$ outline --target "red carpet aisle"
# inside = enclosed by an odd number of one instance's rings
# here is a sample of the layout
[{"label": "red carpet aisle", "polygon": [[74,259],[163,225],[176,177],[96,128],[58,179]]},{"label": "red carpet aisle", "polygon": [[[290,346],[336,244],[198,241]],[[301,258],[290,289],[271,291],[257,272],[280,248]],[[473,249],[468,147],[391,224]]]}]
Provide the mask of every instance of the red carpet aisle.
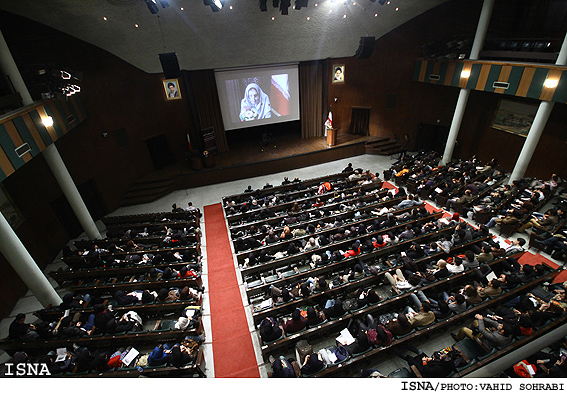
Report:
[{"label": "red carpet aisle", "polygon": [[204,207],[204,215],[208,271],[208,279],[213,353],[215,377],[236,378],[249,378],[260,377],[255,354],[238,283],[222,207],[220,203]]}]

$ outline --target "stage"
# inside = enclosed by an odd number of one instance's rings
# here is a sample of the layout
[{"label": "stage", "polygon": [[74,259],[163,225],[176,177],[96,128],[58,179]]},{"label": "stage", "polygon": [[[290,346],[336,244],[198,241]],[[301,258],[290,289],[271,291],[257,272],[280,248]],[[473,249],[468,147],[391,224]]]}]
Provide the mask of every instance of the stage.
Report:
[{"label": "stage", "polygon": [[261,140],[254,140],[231,144],[228,151],[197,160],[188,159],[154,172],[137,181],[119,205],[124,206],[150,202],[175,190],[185,189],[252,177],[304,167],[360,155],[366,153],[365,145],[373,137],[347,134],[338,134],[335,146],[328,147],[326,137],[302,138],[296,135],[280,135],[268,144],[263,145]]}]

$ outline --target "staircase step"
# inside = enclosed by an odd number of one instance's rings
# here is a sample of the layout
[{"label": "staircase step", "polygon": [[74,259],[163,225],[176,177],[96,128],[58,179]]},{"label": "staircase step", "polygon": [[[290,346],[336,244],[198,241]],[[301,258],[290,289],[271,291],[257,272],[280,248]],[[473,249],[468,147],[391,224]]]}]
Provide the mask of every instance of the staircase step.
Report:
[{"label": "staircase step", "polygon": [[140,182],[135,182],[133,186],[132,186],[130,190],[148,190],[160,188],[172,185],[173,181],[170,179],[165,179],[161,180],[148,181]]},{"label": "staircase step", "polygon": [[379,141],[381,142],[371,143],[366,143],[365,146],[370,147],[383,148],[392,146],[397,145],[396,141]]}]

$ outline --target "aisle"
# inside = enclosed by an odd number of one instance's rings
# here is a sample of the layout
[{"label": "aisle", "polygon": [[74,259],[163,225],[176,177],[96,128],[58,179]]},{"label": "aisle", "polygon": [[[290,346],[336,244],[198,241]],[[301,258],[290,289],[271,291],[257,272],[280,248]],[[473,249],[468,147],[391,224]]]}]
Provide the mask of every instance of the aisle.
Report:
[{"label": "aisle", "polygon": [[216,378],[249,378],[260,377],[255,354],[238,283],[230,244],[226,227],[222,205],[218,204],[204,206],[204,217],[207,251],[208,278],[214,369]]}]

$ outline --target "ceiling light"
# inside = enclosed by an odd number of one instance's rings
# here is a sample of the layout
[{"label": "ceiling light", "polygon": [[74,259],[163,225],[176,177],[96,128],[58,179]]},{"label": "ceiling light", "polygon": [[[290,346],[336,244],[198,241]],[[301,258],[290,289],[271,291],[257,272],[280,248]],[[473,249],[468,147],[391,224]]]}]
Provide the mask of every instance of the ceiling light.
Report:
[{"label": "ceiling light", "polygon": [[108,17],[103,17],[103,21],[104,19],[106,22],[107,18]]},{"label": "ceiling light", "polygon": [[545,80],[544,85],[547,88],[552,89],[557,87],[559,81],[556,79],[551,79],[549,78]]},{"label": "ceiling light", "polygon": [[461,78],[465,78],[463,79],[469,78],[471,73],[470,70],[463,70],[461,73]]},{"label": "ceiling light", "polygon": [[134,25],[136,29],[137,28],[140,26],[137,24]]},{"label": "ceiling light", "polygon": [[159,10],[158,9],[157,5],[156,0],[145,0],[145,2],[148,8],[152,14],[157,14]]},{"label": "ceiling light", "polygon": [[53,122],[53,118],[50,116],[48,116],[44,118],[43,117],[42,122],[45,127],[49,127],[53,126],[54,120]]}]

